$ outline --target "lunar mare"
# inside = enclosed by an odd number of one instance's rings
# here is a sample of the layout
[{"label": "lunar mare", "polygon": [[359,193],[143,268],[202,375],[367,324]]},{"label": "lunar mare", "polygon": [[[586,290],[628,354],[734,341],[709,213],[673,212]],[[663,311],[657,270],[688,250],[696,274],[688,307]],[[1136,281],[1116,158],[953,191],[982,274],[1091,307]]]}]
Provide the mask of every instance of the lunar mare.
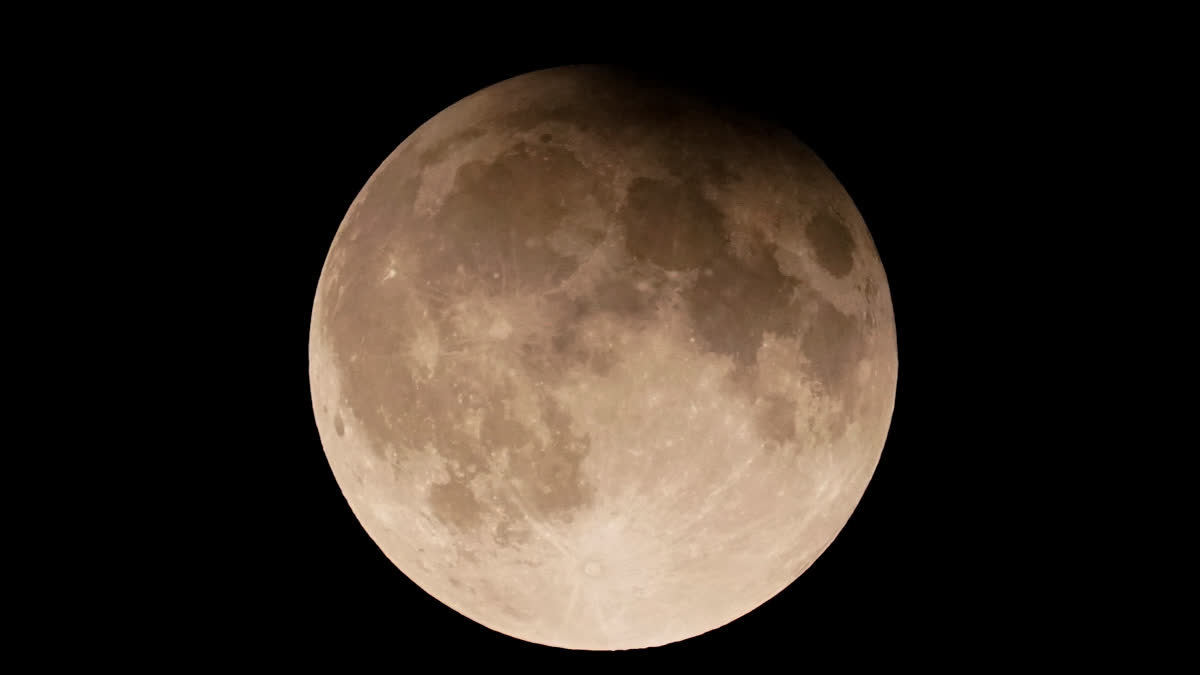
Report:
[{"label": "lunar mare", "polygon": [[888,282],[869,232],[844,188],[810,149],[784,130],[608,69],[575,67],[539,71],[499,83],[456,103],[419,128],[386,159],[353,202],[334,239],[317,286],[310,332],[310,376],[317,427],[336,480],[364,529],[402,572],[441,602],[485,626],[525,641],[577,649],[625,649],[661,645],[710,631],[751,611],[795,580],[832,541],[857,505],[879,459],[893,411],[898,363]]}]

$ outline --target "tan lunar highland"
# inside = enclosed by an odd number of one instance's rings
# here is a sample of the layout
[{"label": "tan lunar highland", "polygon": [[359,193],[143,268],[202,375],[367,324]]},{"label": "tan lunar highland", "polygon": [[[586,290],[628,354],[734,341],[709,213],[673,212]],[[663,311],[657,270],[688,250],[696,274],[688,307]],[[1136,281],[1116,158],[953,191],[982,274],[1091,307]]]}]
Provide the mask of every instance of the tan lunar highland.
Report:
[{"label": "tan lunar highland", "polygon": [[715,629],[749,612],[793,582],[830,544],[856,507],[879,460],[894,408],[898,353],[889,288],[875,245],[849,196],[824,164],[789,132],[602,67],[572,67],[538,71],[496,84],[456,103],[420,127],[385,160],[354,201],[334,238],[316,292],[310,332],[310,376],[316,424],[336,480],[365,530],[401,571],[438,600],[480,624],[522,640],[575,649],[608,650],[663,645]]}]

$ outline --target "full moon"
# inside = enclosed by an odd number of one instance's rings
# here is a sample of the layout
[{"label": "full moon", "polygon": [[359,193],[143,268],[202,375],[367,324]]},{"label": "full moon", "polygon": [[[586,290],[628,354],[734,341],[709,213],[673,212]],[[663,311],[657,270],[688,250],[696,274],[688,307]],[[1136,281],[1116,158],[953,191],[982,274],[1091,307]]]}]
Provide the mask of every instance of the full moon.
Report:
[{"label": "full moon", "polygon": [[849,195],[822,161],[789,131],[694,95],[600,66],[541,70],[495,84],[450,106],[416,130],[377,169],[350,207],[331,244],[316,291],[309,338],[309,371],[316,424],[334,477],[368,535],[405,575],[440,602],[484,626],[521,640],[572,649],[613,650],[662,645],[708,632],[750,612],[796,580],[830,544],[859,502],[880,458],[894,408],[898,353],[889,287],[874,242]]}]

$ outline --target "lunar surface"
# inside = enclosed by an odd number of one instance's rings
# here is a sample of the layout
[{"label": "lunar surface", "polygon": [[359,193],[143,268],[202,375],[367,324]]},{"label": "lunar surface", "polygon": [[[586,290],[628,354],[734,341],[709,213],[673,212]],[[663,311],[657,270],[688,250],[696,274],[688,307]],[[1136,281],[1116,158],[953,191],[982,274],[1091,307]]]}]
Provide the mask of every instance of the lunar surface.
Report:
[{"label": "lunar surface", "polygon": [[526,641],[574,649],[605,650],[658,646],[708,632],[749,612],[793,582],[828,546],[855,509],[879,460],[893,411],[898,353],[889,288],[875,245],[849,196],[821,160],[789,132],[609,69],[574,67],[533,72],[495,85],[455,103],[415,131],[386,159],[353,202],[331,245],[316,292],[310,331],[310,376],[317,427],[336,480],[364,529],[402,572],[439,601],[486,627]]}]

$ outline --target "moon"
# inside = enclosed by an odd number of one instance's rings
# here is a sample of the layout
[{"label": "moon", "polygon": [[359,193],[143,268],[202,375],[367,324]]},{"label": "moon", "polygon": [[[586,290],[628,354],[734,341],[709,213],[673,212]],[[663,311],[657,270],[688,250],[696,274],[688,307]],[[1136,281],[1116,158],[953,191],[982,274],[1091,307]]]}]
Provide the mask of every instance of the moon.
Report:
[{"label": "moon", "polygon": [[894,408],[897,374],[895,326],[888,282],[873,240],[851,198],[823,162],[789,131],[731,109],[614,69],[582,66],[537,71],[495,84],[447,108],[412,133],[378,168],[355,199],[332,241],[315,294],[309,339],[309,372],[316,425],[334,476],[355,515],[384,554],[411,580],[447,606],[484,626],[521,640],[571,649],[614,650],[659,646],[705,633],[743,616],[798,579],[844,527],[878,464]]}]

